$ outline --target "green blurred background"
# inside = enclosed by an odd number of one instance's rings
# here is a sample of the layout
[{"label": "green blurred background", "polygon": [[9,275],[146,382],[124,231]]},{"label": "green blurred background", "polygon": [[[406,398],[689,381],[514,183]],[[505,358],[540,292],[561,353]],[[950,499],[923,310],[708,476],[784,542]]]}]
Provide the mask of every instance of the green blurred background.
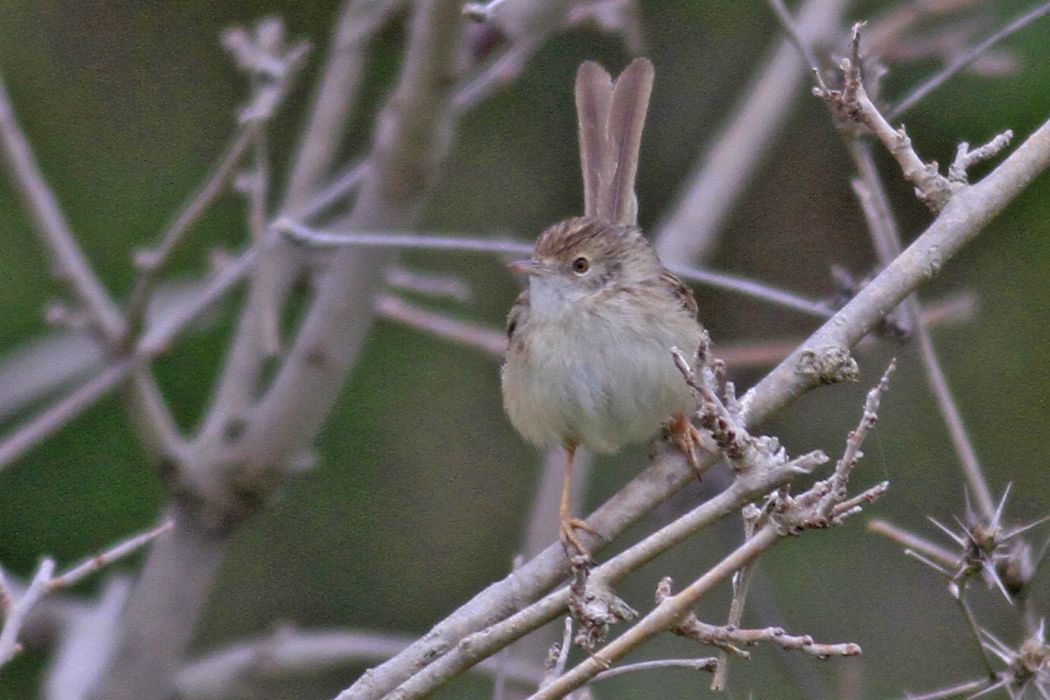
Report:
[{"label": "green blurred background", "polygon": [[[480,353],[380,320],[319,443],[320,464],[285,487],[277,504],[239,531],[193,648],[197,653],[288,620],[304,627],[353,627],[419,634],[508,569],[520,543],[539,467],[537,454],[518,438],[501,413],[497,365]],[[291,35],[314,43],[308,69],[273,128],[276,173],[283,173],[338,4],[334,2],[124,3],[6,1],[0,27],[0,69],[39,161],[100,276],[119,298],[130,289],[132,250],[152,244],[214,162],[230,134],[247,88],[216,40],[221,29],[272,14],[283,17]],[[875,514],[936,537],[925,515],[947,521],[962,510],[963,490],[953,453],[912,349],[879,342],[860,355],[862,384],[815,391],[767,426],[795,454],[820,447],[835,456],[859,414],[862,396],[894,354],[901,363],[856,480],[861,485],[889,478],[891,493],[849,526],[788,542],[763,559],[763,587],[790,631],[863,645],[864,657],[848,660],[793,659],[832,693],[847,685],[864,697],[887,697],[977,677],[979,668],[960,618],[939,579],[862,526]],[[934,331],[947,373],[996,494],[1012,482],[1011,517],[1025,522],[1050,512],[1047,328],[1050,197],[1044,176],[921,292],[926,302],[968,289],[980,298],[973,320]],[[616,71],[629,59],[617,38],[580,28],[547,42],[521,78],[468,116],[425,221],[429,230],[532,238],[546,224],[581,210],[571,84],[578,62],[595,57]],[[44,553],[66,564],[156,520],[164,492],[136,445],[118,400],[110,397],[0,474],[0,561],[8,571],[26,575]],[[832,294],[831,264],[865,274],[874,260],[850,186],[848,156],[821,103],[804,97],[730,220],[712,266],[759,278],[818,297]],[[643,31],[658,74],[638,178],[642,226],[656,223],[779,33],[765,2],[642,2]],[[909,132],[923,157],[949,162],[959,139],[980,143],[1009,126],[1022,139],[1050,115],[1050,25],[1046,19],[1004,44],[1022,62],[1009,76],[959,76],[905,116]],[[0,356],[51,332],[43,320],[44,303],[63,294],[6,178],[0,181]],[[192,429],[206,401],[238,308],[231,302],[203,330],[185,337],[155,367],[181,425]],[[815,327],[810,319],[738,297],[698,288],[701,315],[717,343],[801,336]],[[437,307],[498,328],[517,286],[497,260],[441,252],[404,255],[409,267],[460,274],[476,289],[476,301]],[[695,539],[628,580],[621,594],[637,608],[646,609],[659,576],[689,581],[740,539],[734,522]],[[179,276],[198,277],[215,247],[238,249],[245,242],[245,202],[230,194],[198,225],[174,268]],[[732,697],[806,697],[779,651],[762,647],[732,669]],[[403,33],[397,23],[376,40],[362,112],[348,139],[348,154],[367,142],[371,116],[396,70]],[[707,697],[707,677],[671,671],[627,676],[595,689],[601,698]],[[592,506],[621,488],[643,465],[647,449],[641,445],[597,464],[587,496]],[[30,652],[0,675],[0,698],[33,698],[45,659]],[[271,697],[328,698],[364,669],[347,668],[319,679],[292,679]],[[903,229],[910,239],[930,220],[880,153]],[[993,594],[977,596],[979,618],[1012,644],[1018,640],[1014,611]],[[897,97],[938,65],[926,60],[896,69],[885,79],[884,94]],[[623,539],[627,543],[697,499],[693,487]],[[442,692],[448,698],[488,698],[490,682],[474,676]],[[662,639],[638,656],[705,655],[682,639]],[[705,598],[698,614],[715,623],[726,616],[728,590]],[[847,13],[851,20],[878,16],[891,2],[862,2]],[[1005,20],[1029,3],[995,1],[984,8]],[[754,371],[733,374],[742,387],[759,377]],[[1045,602],[1048,575],[1034,594]]]}]

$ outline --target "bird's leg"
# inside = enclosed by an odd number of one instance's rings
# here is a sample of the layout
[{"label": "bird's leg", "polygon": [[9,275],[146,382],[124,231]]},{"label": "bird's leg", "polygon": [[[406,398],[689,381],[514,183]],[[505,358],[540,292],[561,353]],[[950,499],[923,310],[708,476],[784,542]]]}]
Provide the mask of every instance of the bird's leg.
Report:
[{"label": "bird's leg", "polygon": [[574,530],[581,529],[593,534],[597,534],[595,530],[582,520],[573,516],[570,507],[570,497],[573,461],[576,448],[575,444],[566,445],[567,457],[563,485],[560,509],[560,526],[559,535],[567,556],[570,560],[574,557],[569,547],[574,547],[579,555],[589,557],[591,553],[582,545]]},{"label": "bird's leg", "polygon": [[669,425],[670,434],[676,445],[686,457],[690,465],[697,474],[698,478],[702,478],[703,469],[696,449],[704,449],[702,433],[694,426],[685,413],[674,416]]}]

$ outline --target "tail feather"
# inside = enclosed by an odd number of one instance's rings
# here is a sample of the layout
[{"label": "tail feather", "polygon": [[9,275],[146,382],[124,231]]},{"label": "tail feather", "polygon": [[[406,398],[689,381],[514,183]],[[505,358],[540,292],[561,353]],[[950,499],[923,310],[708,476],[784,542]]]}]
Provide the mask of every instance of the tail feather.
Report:
[{"label": "tail feather", "polygon": [[607,134],[607,128],[614,87],[610,76],[597,62],[587,61],[579,67],[576,78],[575,95],[579,129],[580,154],[584,185],[585,215],[598,217],[603,185],[612,179],[612,172]]},{"label": "tail feather", "polygon": [[634,189],[642,135],[654,76],[653,66],[646,58],[634,60],[613,83],[608,73],[596,63],[589,61],[581,65],[576,79],[576,98],[580,135],[581,165],[583,170],[585,197],[585,214],[627,224],[636,224],[637,207]]}]

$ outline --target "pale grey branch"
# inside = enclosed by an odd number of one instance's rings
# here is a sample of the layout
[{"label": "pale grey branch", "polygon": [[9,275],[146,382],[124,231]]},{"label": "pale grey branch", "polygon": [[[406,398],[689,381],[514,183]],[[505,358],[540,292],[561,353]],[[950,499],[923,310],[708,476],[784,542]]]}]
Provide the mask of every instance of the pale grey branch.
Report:
[{"label": "pale grey branch", "polygon": [[18,123],[3,80],[0,75],[0,144],[13,181],[56,265],[59,277],[70,285],[77,299],[90,313],[95,323],[108,341],[115,342],[124,333],[124,323],[122,314],[92,270],[89,263],[78,245],[55,196],[42,176],[31,148]]},{"label": "pale grey branch", "polygon": [[[366,661],[380,661],[399,653],[413,641],[413,637],[388,633],[328,629],[302,629],[282,625],[271,634],[249,639],[223,647],[190,662],[178,672],[175,685],[185,700],[226,700],[232,697],[260,697],[268,681],[330,669],[344,668],[351,664]],[[508,679],[519,683],[535,685],[543,674],[539,665],[509,660],[502,668]],[[486,673],[494,673],[497,665],[493,659],[478,665],[477,670]]]},{"label": "pale grey branch", "polygon": [[[705,151],[669,214],[658,224],[653,237],[657,251],[665,263],[687,264],[703,261],[714,249],[720,229],[765,155],[800,94],[798,88],[806,75],[806,68],[798,59],[795,48],[789,40],[782,40],[754,79],[750,89],[728,114],[714,142],[705,146]],[[841,17],[849,3],[845,0],[807,0],[799,12],[798,29],[806,43],[813,43],[828,37],[840,27]]]},{"label": "pale grey branch", "polygon": [[898,105],[891,109],[887,115],[889,119],[896,119],[913,107],[920,101],[955,75],[969,66],[1000,42],[1050,12],[1050,2],[1045,2],[1025,12],[985,39],[957,56],[945,67],[931,76],[900,101]]}]

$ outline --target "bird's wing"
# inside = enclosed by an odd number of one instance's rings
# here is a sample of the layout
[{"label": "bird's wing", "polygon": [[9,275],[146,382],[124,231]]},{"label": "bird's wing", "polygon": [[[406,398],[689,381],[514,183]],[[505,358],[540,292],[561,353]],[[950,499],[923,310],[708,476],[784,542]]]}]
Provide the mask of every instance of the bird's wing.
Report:
[{"label": "bird's wing", "polygon": [[669,270],[664,269],[661,275],[661,280],[667,287],[676,299],[680,302],[682,306],[692,317],[696,317],[698,313],[698,306],[693,293],[691,289]]},{"label": "bird's wing", "polygon": [[515,333],[524,326],[527,321],[529,313],[529,291],[526,287],[517,297],[508,315],[507,322],[507,332],[508,340],[513,344]]}]

